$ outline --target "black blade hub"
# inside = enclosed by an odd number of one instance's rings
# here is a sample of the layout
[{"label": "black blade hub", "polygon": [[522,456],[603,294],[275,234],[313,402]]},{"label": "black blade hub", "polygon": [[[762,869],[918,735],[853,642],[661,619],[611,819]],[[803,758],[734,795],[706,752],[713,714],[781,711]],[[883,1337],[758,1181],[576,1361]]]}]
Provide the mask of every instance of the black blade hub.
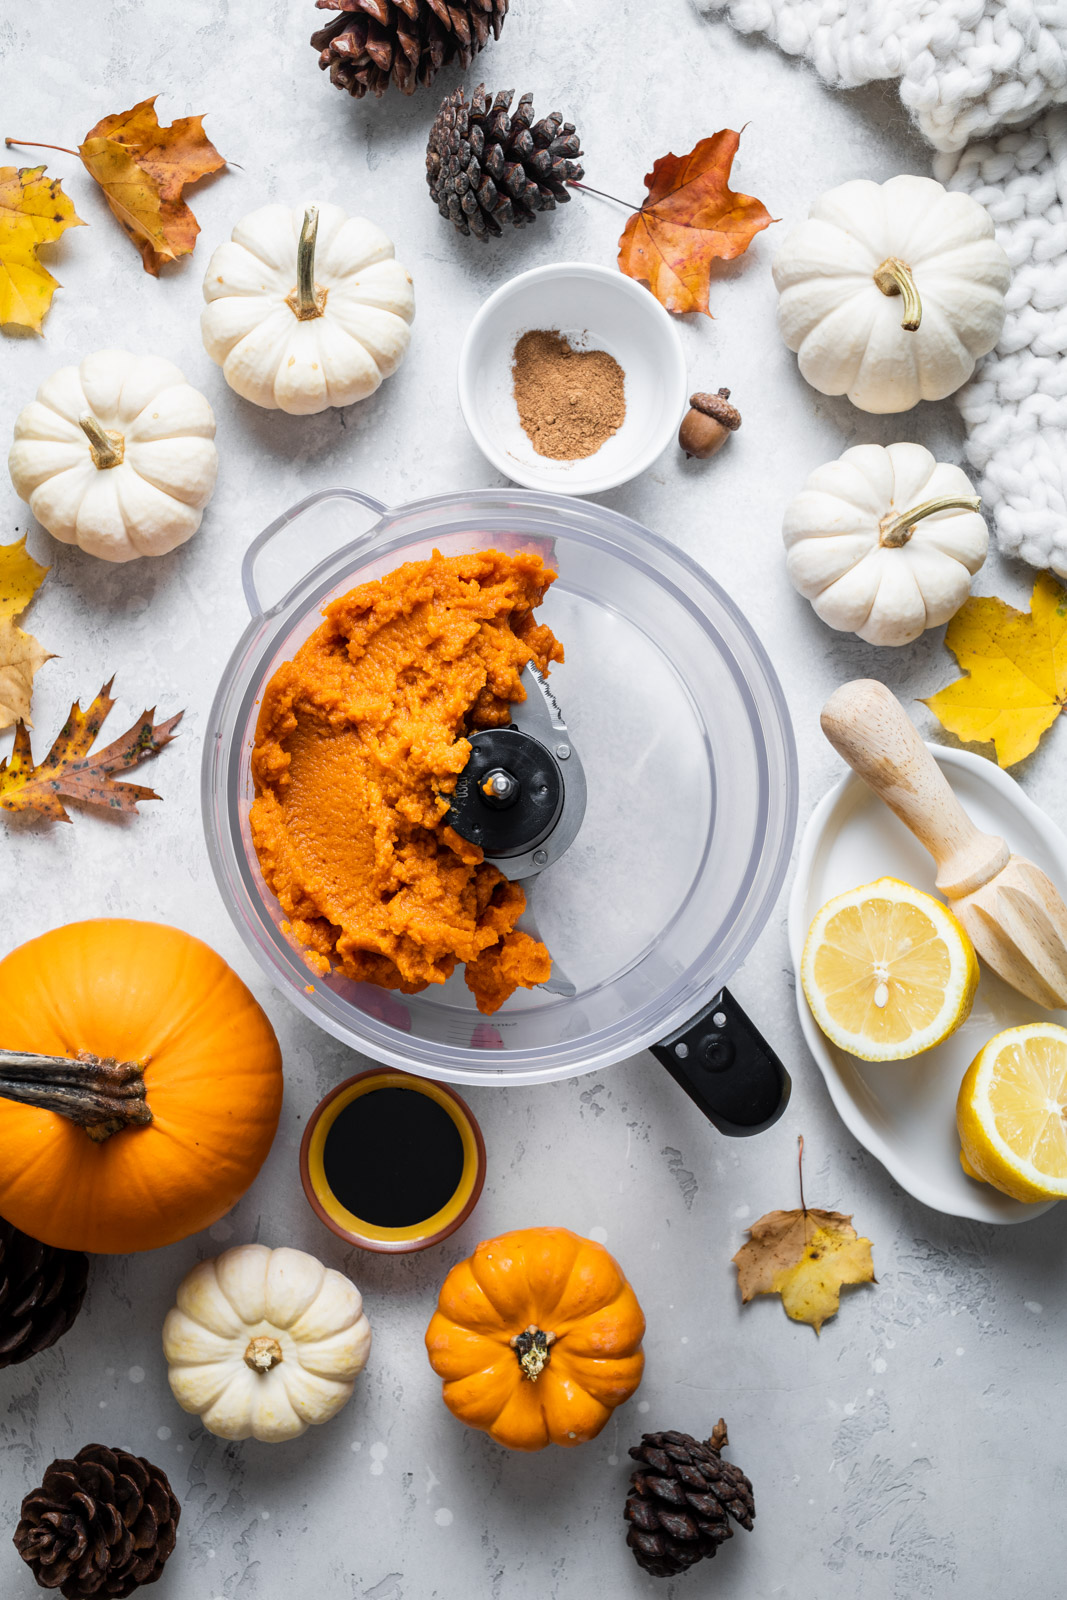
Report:
[{"label": "black blade hub", "polygon": [[512,726],[479,731],[468,736],[472,751],[458,780],[445,821],[465,839],[480,846],[489,858],[518,855],[535,847],[552,832],[563,808],[564,782],[554,757],[535,737]]}]

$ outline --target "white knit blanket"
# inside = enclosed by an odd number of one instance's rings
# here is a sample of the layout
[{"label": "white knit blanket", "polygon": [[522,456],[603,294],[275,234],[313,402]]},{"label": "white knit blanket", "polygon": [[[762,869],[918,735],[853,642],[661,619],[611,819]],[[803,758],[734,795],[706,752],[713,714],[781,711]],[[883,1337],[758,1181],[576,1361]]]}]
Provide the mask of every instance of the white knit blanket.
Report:
[{"label": "white knit blanket", "polygon": [[1067,578],[1067,110],[1060,109],[1067,100],[1067,0],[693,0],[704,13],[724,16],[741,32],[762,32],[787,53],[804,57],[831,86],[854,87],[876,80],[899,79],[901,99],[935,151],[933,174],[950,188],[966,190],[988,208],[1014,268],[1005,327],[999,344],[956,398],[968,429],[967,457],[979,473],[981,492],[1002,550]]}]

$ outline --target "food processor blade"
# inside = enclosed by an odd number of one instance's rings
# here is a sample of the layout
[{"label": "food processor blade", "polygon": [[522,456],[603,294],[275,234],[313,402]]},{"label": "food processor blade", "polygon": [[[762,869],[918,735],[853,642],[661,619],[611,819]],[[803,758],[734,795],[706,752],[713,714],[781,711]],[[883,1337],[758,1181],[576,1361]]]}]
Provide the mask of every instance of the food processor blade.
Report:
[{"label": "food processor blade", "polygon": [[[544,944],[529,903],[533,879],[566,851],[578,833],[586,812],[587,794],[584,770],[561,710],[545,676],[530,663],[521,674],[527,698],[513,707],[510,726],[482,730],[470,736],[471,755],[458,779],[447,821],[460,836],[476,843],[507,878],[523,883],[528,905],[517,925],[537,941]],[[565,998],[574,998],[578,989],[554,960],[551,978],[536,987]]]},{"label": "food processor blade", "polygon": [[527,699],[513,706],[510,725],[479,730],[468,736],[472,749],[466,766],[458,778],[446,822],[462,837],[477,845],[505,876],[514,881],[530,880],[559,858],[575,839],[585,815],[587,796],[585,773],[559,706],[544,675],[530,663],[521,675]]}]

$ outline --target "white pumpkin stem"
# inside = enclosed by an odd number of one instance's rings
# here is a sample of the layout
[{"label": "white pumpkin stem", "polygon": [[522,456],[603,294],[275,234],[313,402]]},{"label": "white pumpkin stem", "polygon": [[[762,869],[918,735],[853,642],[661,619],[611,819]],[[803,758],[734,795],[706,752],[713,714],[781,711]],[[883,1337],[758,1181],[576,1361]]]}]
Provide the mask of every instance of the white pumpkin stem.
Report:
[{"label": "white pumpkin stem", "polygon": [[514,1335],[509,1342],[510,1346],[516,1353],[524,1378],[533,1381],[537,1380],[550,1358],[550,1348],[556,1339],[555,1333],[543,1331],[532,1323],[520,1334]]},{"label": "white pumpkin stem", "polygon": [[297,318],[302,321],[311,320],[323,314],[328,291],[316,285],[314,275],[318,217],[318,208],[313,206],[306,209],[297,250],[297,286],[287,297],[286,302]]},{"label": "white pumpkin stem", "polygon": [[59,1113],[82,1128],[97,1143],[129,1126],[150,1124],[153,1116],[147,1102],[143,1074],[144,1062],[119,1062],[112,1058],[102,1058],[85,1051],[72,1058],[0,1049],[0,1098]]},{"label": "white pumpkin stem", "polygon": [[978,513],[982,504],[979,496],[944,496],[923,503],[895,518],[883,518],[879,541],[881,547],[898,548],[906,544],[912,536],[914,525],[923,519],[942,511],[953,510],[966,510]]},{"label": "white pumpkin stem", "polygon": [[125,438],[121,432],[105,430],[96,418],[91,413],[87,413],[79,419],[79,425],[89,441],[91,455],[95,466],[101,470],[110,468],[121,464],[124,458]]},{"label": "white pumpkin stem", "polygon": [[883,294],[889,296],[900,295],[903,299],[903,311],[902,328],[907,331],[917,331],[920,325],[922,314],[922,304],[911,269],[905,262],[895,257],[888,257],[874,273],[874,281]]},{"label": "white pumpkin stem", "polygon": [[250,1339],[243,1358],[246,1365],[254,1372],[264,1375],[283,1361],[283,1350],[278,1340],[272,1336],[260,1335]]}]

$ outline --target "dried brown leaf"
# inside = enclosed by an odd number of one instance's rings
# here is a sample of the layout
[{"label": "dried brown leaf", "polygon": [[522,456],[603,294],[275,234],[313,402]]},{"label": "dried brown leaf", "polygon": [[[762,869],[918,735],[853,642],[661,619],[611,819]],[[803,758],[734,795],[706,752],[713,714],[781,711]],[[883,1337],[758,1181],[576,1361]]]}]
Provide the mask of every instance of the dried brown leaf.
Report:
[{"label": "dried brown leaf", "polygon": [[141,801],[161,798],[152,788],[122,781],[120,776],[159,752],[174,737],[173,730],[181,719],[181,712],[159,725],[154,724],[154,708],[144,711],[121,737],[108,746],[91,754],[91,748],[114,702],[110,695],[111,679],[84,712],[77,701],[44,760],[38,765],[33,763],[29,735],[23,721],[16,726],[15,743],[9,760],[0,764],[0,808],[15,812],[32,812],[61,822],[71,820],[61,801],[74,801],[114,811],[133,812]]}]

